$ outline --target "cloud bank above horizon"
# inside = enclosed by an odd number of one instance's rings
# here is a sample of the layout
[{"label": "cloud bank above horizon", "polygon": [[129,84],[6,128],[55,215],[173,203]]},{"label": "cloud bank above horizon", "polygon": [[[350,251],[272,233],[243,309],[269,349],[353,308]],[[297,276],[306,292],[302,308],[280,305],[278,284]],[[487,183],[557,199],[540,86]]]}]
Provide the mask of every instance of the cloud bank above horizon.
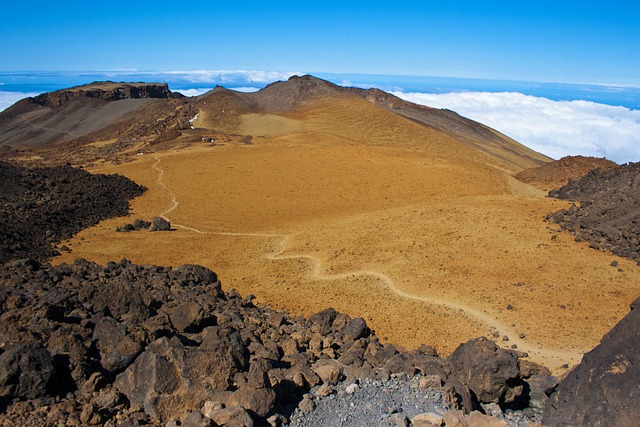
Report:
[{"label": "cloud bank above horizon", "polygon": [[[215,88],[196,88],[192,89],[174,89],[173,92],[178,92],[185,96],[189,97],[193,97],[202,95],[214,89]],[[232,87],[227,89],[233,90],[239,92],[255,92],[261,89],[258,87]]]},{"label": "cloud bank above horizon", "polygon": [[249,86],[252,84],[264,84],[273,82],[279,80],[286,80],[294,75],[301,74],[298,72],[286,72],[270,71],[248,70],[202,70],[180,71],[174,71],[157,72],[157,76],[171,76],[172,81],[177,79],[197,83],[202,83],[231,84],[240,86],[243,84]]},{"label": "cloud bank above horizon", "polygon": [[0,91],[0,112],[9,107],[18,101],[24,98],[29,97],[37,96],[39,94],[37,93],[10,92]]},{"label": "cloud bank above horizon", "polygon": [[635,162],[640,161],[640,110],[632,110],[625,107],[607,105],[586,101],[555,101],[545,98],[532,96],[514,92],[459,92],[440,94],[392,92],[397,96],[408,101],[437,108],[446,108],[487,125],[501,132],[534,150],[556,159],[569,155],[579,155],[605,157],[618,163]]}]

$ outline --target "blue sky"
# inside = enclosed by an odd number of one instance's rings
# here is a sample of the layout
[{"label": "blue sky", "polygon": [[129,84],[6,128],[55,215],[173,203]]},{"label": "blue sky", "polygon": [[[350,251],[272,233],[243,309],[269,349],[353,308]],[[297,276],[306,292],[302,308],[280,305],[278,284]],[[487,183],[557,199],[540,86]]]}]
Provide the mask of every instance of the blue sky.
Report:
[{"label": "blue sky", "polygon": [[437,76],[540,81],[640,84],[640,4],[636,2],[568,1],[333,1],[316,2],[286,1],[127,1],[93,2],[9,0],[3,4],[0,31],[0,71],[102,70],[125,69],[152,70],[245,69],[251,70]]},{"label": "blue sky", "polygon": [[311,73],[339,84],[381,88],[409,100],[440,108],[447,108],[488,125],[549,156],[581,155],[605,156],[620,163],[640,160],[640,1],[465,1],[248,1],[111,1],[107,2],[6,0],[0,9],[0,111],[25,96],[99,80],[168,82],[171,88],[194,96],[219,85],[253,91],[271,82],[288,78],[291,74]]}]

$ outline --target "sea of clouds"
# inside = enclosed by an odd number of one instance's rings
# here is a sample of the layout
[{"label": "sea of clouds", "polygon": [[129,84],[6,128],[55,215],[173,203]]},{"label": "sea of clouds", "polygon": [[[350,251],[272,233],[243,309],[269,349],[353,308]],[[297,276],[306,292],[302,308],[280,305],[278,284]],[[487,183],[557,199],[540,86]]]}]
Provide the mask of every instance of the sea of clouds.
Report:
[{"label": "sea of clouds", "polygon": [[[298,72],[282,72],[270,71],[248,70],[198,70],[180,71],[170,71],[158,72],[154,74],[164,80],[177,81],[184,81],[196,83],[214,83],[227,86],[228,85],[249,84],[266,84],[280,80],[285,80],[294,75],[301,74]],[[150,74],[141,71],[138,75]]]},{"label": "sea of clouds", "polygon": [[395,95],[412,102],[437,108],[445,108],[455,111],[461,115],[488,125],[536,151],[557,159],[567,155],[579,155],[605,157],[618,163],[635,162],[640,161],[640,111],[618,106],[612,106],[593,102],[577,100],[571,101],[556,101],[541,97],[532,96],[514,92],[493,93],[489,92],[464,92],[440,94],[414,93],[407,93],[396,91]]},{"label": "sea of clouds", "polygon": [[13,92],[0,91],[0,112],[12,105],[16,102],[23,98],[37,95],[37,93]]},{"label": "sea of clouds", "polygon": [[[203,88],[178,89],[173,90],[174,92],[178,92],[188,97],[192,97],[199,96],[208,92],[215,88],[208,88]],[[254,92],[259,90],[259,87],[232,87],[228,89],[240,92]]]}]

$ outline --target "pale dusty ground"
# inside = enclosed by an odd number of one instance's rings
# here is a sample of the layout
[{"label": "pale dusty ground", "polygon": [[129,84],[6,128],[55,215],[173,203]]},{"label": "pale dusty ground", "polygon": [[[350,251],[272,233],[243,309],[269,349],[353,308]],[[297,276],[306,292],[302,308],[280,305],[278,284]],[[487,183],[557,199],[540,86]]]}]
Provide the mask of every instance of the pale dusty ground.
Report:
[{"label": "pale dusty ground", "polygon": [[[334,109],[322,104],[287,117],[252,115],[244,117],[240,132],[254,135],[254,145],[197,146],[138,158],[133,162],[117,166],[102,166],[98,173],[119,172],[150,188],[145,195],[133,201],[132,218],[108,220],[65,243],[74,251],[55,260],[68,263],[79,256],[102,263],[126,258],[135,262],[168,265],[199,263],[217,272],[225,288],[256,294],[258,302],[305,316],[331,306],[350,315],[364,317],[383,339],[412,348],[424,343],[435,345],[444,355],[468,339],[496,331],[511,338],[504,346],[516,345],[534,359],[556,370],[563,363],[577,363],[582,353],[590,349],[628,310],[628,305],[639,293],[640,269],[629,262],[590,249],[542,220],[545,214],[567,205],[509,177],[504,171],[515,171],[512,165],[490,159],[458,141],[378,110],[365,111],[366,122],[353,117],[347,104]],[[114,233],[115,227],[135,218],[147,218],[164,213],[178,229],[169,233]],[[609,264],[616,258],[623,272]]]}]

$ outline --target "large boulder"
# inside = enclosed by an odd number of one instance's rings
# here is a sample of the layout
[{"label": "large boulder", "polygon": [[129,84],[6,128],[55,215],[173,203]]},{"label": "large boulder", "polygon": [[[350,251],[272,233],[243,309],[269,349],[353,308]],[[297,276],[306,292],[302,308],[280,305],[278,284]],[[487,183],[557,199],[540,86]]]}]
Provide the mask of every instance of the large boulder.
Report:
[{"label": "large boulder", "polygon": [[523,387],[520,375],[518,358],[511,352],[501,349],[496,343],[485,338],[481,337],[460,345],[447,359],[451,370],[451,377],[458,379],[468,388],[479,403],[492,403],[505,404],[513,401],[522,393]]},{"label": "large boulder", "polygon": [[338,314],[336,310],[332,308],[328,308],[320,312],[314,314],[309,317],[308,322],[309,322],[311,331],[324,335],[328,334],[332,329],[332,325]]},{"label": "large boulder", "polygon": [[230,380],[237,371],[231,358],[227,355],[197,347],[184,346],[177,338],[170,339],[160,338],[154,342],[121,374],[117,376],[115,383],[117,389],[125,395],[133,407],[142,407],[150,417],[162,419],[170,419],[181,413],[187,412],[199,406],[204,399],[218,391],[225,391],[230,384]]},{"label": "large boulder", "polygon": [[180,332],[188,332],[186,333],[200,332],[205,326],[215,324],[215,316],[206,316],[203,306],[193,301],[189,301],[178,305],[175,307],[168,309],[171,322],[174,328]]},{"label": "large boulder", "polygon": [[246,379],[246,383],[241,384],[239,388],[230,396],[227,403],[231,406],[239,406],[260,417],[266,417],[272,410],[276,402],[276,394],[271,385],[268,375],[268,371],[272,369],[272,362],[265,359],[256,359],[251,362],[250,368]]},{"label": "large boulder", "polygon": [[636,426],[640,417],[640,297],[631,304],[631,311],[608,333],[603,337],[600,344],[584,356],[580,364],[570,372],[553,393],[546,405],[543,419],[545,424],[556,425],[623,426]]},{"label": "large boulder", "polygon": [[93,335],[93,339],[99,352],[102,367],[108,371],[113,373],[117,373],[125,369],[142,350],[142,345],[128,334],[125,326],[110,317],[105,317],[96,323]]},{"label": "large boulder", "polygon": [[[131,282],[134,280],[133,271],[126,271],[128,263],[120,266],[123,270],[120,275],[111,279],[102,286],[93,286],[87,283],[78,290],[77,298],[84,307],[94,313],[105,313],[119,321],[142,322],[154,314],[154,310],[145,301],[146,297],[141,286],[132,286]],[[96,265],[78,258],[71,267],[75,270],[74,275],[83,275],[85,270],[89,274],[95,274]]]},{"label": "large boulder", "polygon": [[274,406],[276,401],[276,393],[272,388],[266,387],[258,388],[247,385],[239,387],[230,397],[228,403],[233,406],[239,406],[255,414],[259,417],[265,417],[270,413]]},{"label": "large boulder", "polygon": [[55,374],[55,368],[54,359],[40,342],[15,345],[0,355],[0,397],[9,398],[24,398],[33,399],[45,396],[49,394]]},{"label": "large boulder", "polygon": [[185,264],[170,271],[168,277],[173,284],[179,285],[184,287],[188,286],[209,285],[214,286],[211,290],[215,297],[225,297],[221,290],[221,285],[217,278],[217,274],[205,267],[199,265],[189,264]]},{"label": "large boulder", "polygon": [[366,324],[365,320],[362,318],[356,318],[350,320],[347,324],[341,331],[345,338],[345,339],[349,339],[354,341],[360,338],[365,337],[369,335],[370,331]]},{"label": "large boulder", "polygon": [[152,221],[152,226],[148,229],[151,231],[170,231],[171,229],[171,225],[169,221],[164,218],[160,217],[154,217]]}]

